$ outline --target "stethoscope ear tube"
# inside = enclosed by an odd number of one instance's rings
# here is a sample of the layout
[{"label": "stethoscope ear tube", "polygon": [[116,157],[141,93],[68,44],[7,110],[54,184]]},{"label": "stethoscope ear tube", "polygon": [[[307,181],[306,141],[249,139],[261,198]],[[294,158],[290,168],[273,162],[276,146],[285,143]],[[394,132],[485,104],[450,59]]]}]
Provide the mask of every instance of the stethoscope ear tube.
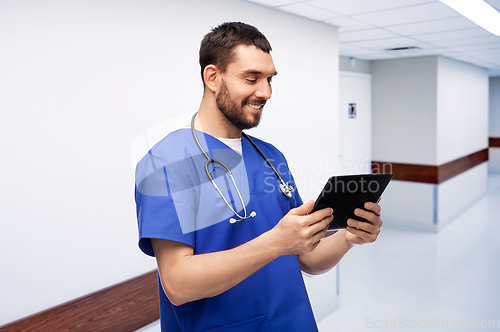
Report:
[{"label": "stethoscope ear tube", "polygon": [[278,178],[280,182],[280,189],[283,194],[289,198],[293,197],[292,196],[292,193],[294,190],[293,186],[289,183],[285,183],[283,179],[279,173],[271,162],[265,155],[261,150],[249,136],[242,132],[242,134],[254,147],[265,160],[272,169]]}]

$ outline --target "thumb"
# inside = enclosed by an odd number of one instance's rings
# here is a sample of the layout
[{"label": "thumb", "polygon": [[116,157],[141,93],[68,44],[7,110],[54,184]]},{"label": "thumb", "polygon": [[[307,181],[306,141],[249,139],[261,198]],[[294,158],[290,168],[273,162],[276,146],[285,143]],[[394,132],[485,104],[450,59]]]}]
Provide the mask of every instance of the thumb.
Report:
[{"label": "thumb", "polygon": [[308,214],[313,208],[315,203],[313,200],[308,201],[310,202],[305,203],[298,207],[291,210],[290,209],[290,214],[301,216]]}]

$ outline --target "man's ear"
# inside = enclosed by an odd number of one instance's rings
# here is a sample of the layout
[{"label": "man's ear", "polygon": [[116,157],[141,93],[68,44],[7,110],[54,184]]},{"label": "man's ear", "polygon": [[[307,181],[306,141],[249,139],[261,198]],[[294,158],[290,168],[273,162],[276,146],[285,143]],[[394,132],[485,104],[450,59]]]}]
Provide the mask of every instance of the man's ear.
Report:
[{"label": "man's ear", "polygon": [[204,82],[207,88],[211,90],[215,94],[217,89],[218,83],[218,78],[220,73],[218,68],[214,65],[210,64],[212,65],[207,65],[204,70],[203,75]]}]

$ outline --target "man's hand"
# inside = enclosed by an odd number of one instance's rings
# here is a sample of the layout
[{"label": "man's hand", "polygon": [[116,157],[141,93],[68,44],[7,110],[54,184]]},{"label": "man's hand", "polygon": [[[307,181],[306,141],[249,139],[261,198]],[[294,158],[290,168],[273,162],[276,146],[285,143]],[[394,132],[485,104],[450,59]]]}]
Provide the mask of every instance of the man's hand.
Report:
[{"label": "man's hand", "polygon": [[382,224],[381,215],[381,207],[377,204],[369,202],[364,204],[364,208],[371,211],[367,211],[360,209],[355,209],[355,215],[367,220],[364,222],[351,219],[347,220],[348,226],[346,227],[345,238],[347,242],[358,245],[373,242],[376,240],[380,232],[380,228]]},{"label": "man's hand", "polygon": [[328,229],[328,225],[333,219],[333,211],[330,207],[320,210],[308,215],[314,206],[314,201],[311,201],[289,211],[272,230],[274,242],[276,244],[281,255],[294,255],[307,254],[316,248]]}]

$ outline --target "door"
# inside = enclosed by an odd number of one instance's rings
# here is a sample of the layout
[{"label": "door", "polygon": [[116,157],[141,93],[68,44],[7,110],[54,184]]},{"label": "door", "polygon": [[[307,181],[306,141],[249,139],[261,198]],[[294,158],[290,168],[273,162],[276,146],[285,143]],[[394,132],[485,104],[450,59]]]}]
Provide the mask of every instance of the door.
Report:
[{"label": "door", "polygon": [[372,143],[372,132],[371,128],[372,124],[371,103],[371,75],[367,74],[339,71],[339,110],[340,114],[339,119],[339,154],[340,170],[342,174],[360,174],[371,173]]}]

